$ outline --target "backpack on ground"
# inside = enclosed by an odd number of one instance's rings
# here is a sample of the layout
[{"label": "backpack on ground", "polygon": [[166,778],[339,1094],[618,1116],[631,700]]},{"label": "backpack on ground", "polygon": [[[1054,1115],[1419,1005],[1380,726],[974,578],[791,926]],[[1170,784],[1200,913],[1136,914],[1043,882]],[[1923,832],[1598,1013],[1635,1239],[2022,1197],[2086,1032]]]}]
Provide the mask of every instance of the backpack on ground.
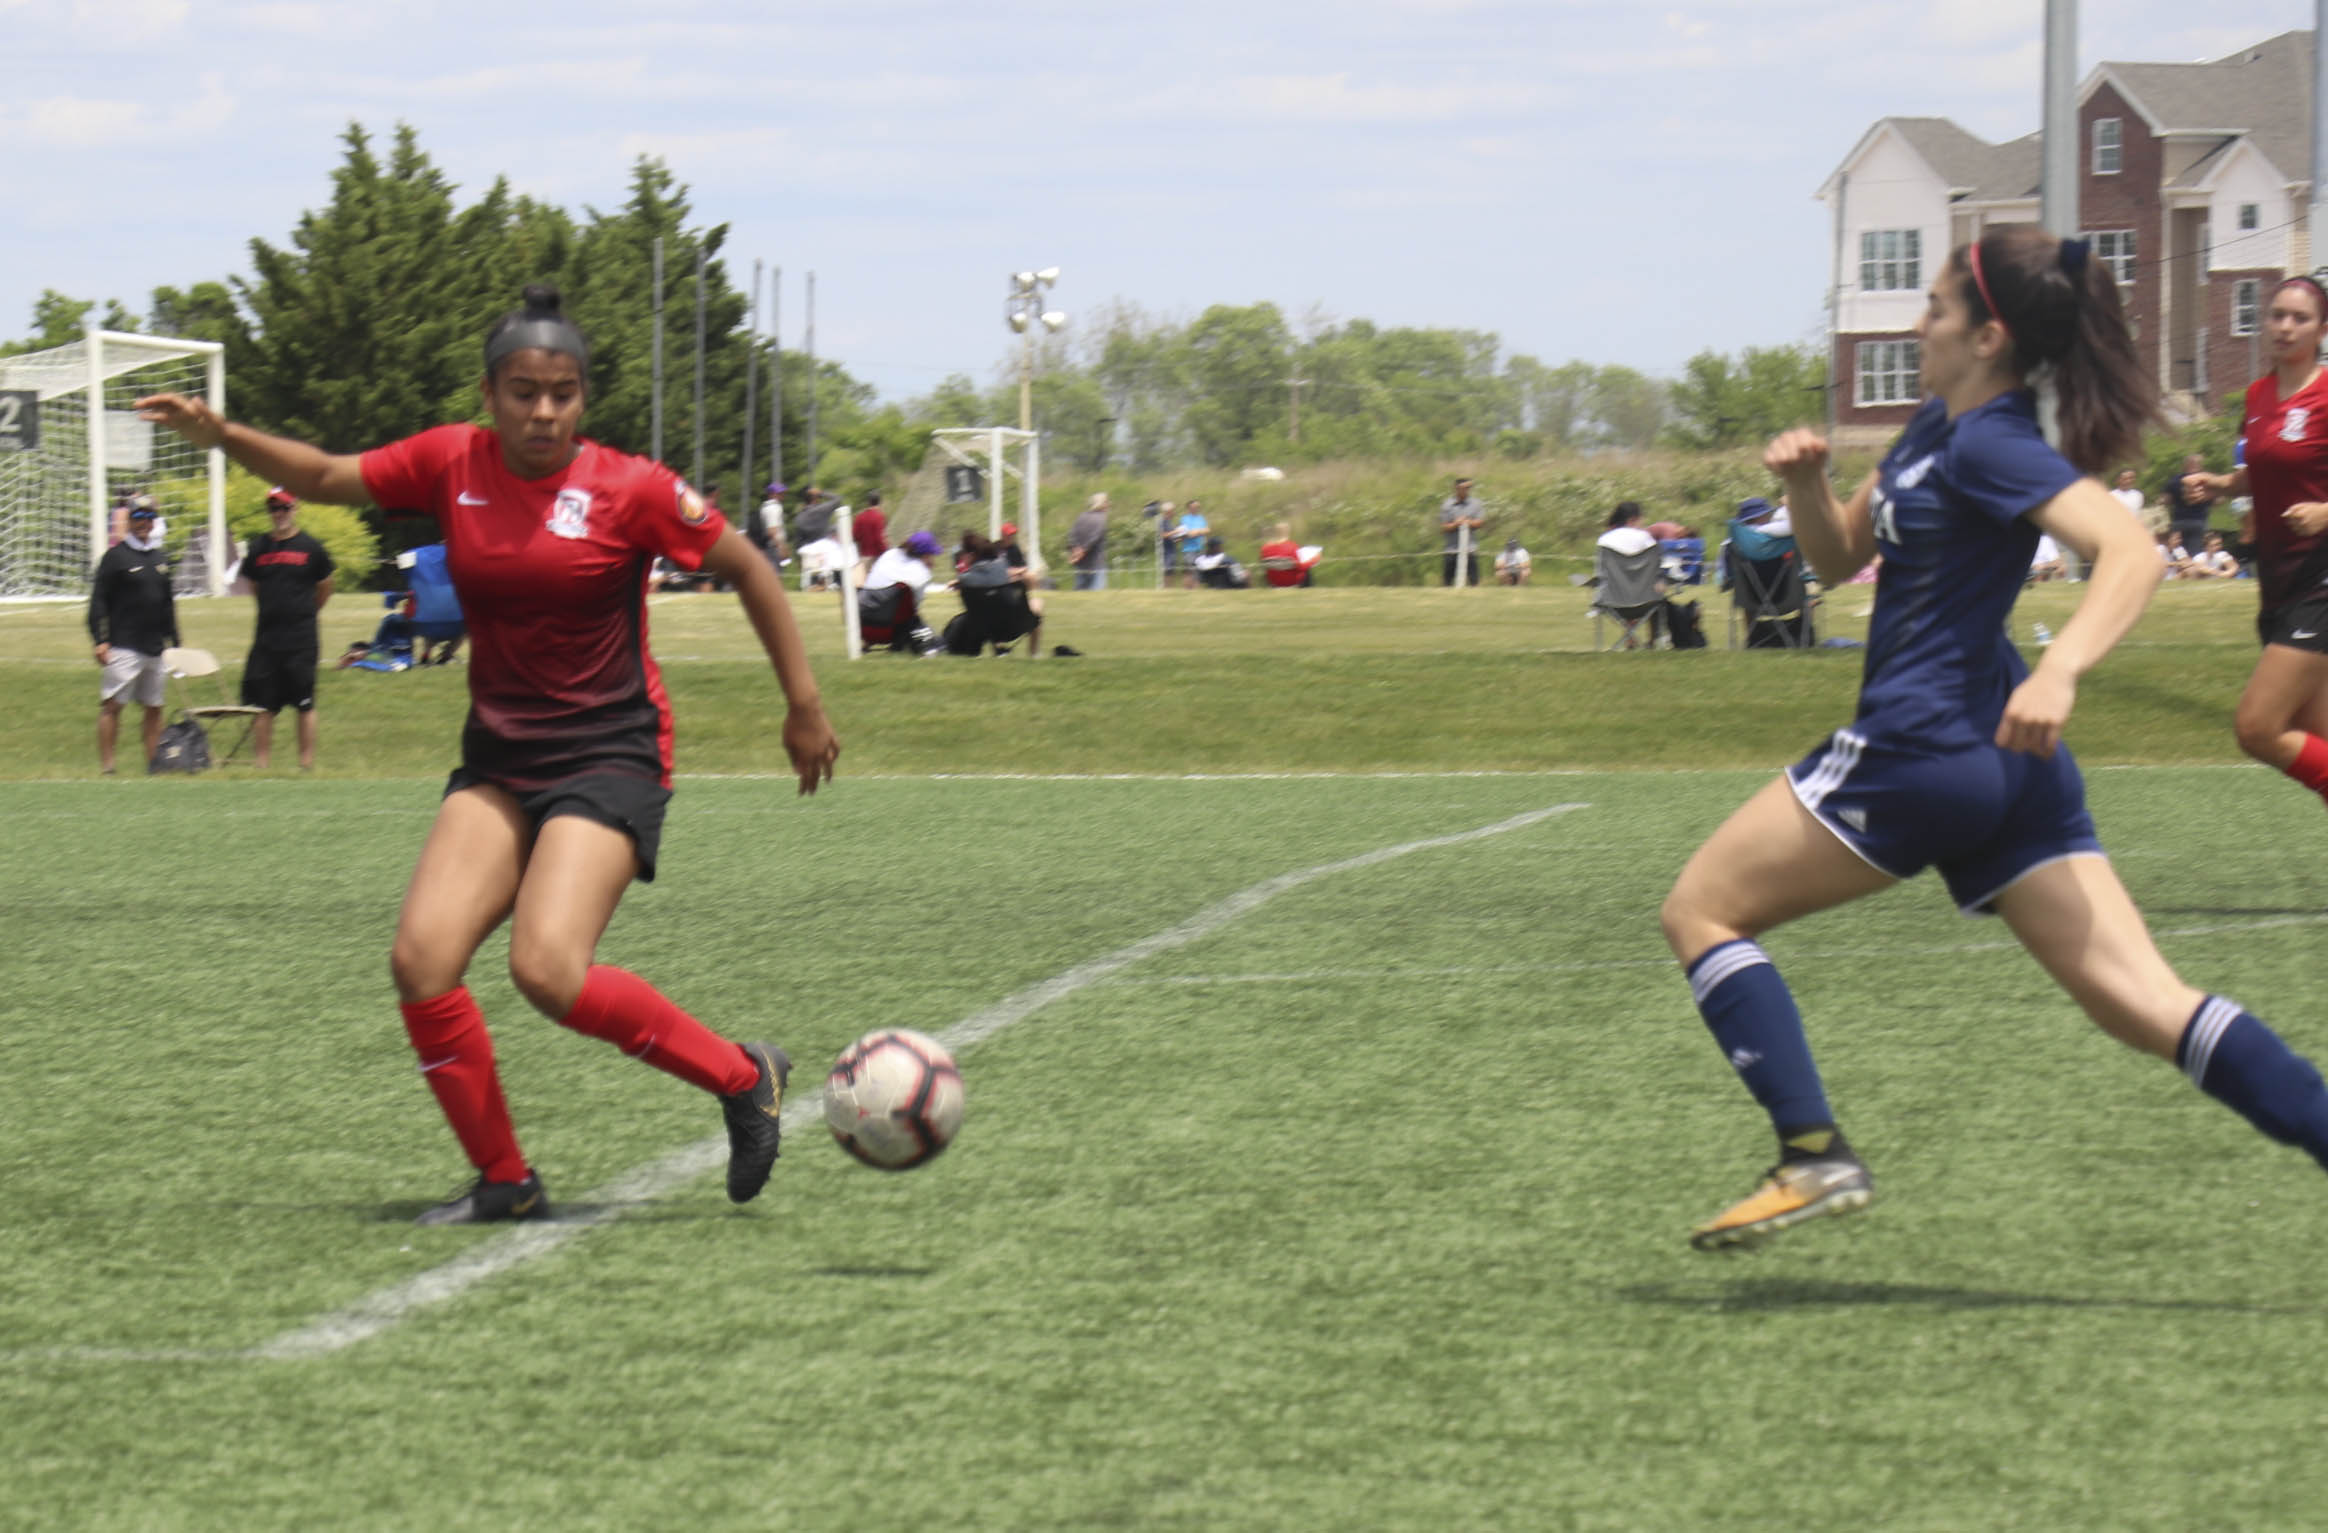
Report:
[{"label": "backpack on ground", "polygon": [[199,723],[189,717],[183,715],[160,731],[155,751],[149,763],[149,775],[177,772],[193,774],[207,770],[213,764],[207,734]]}]

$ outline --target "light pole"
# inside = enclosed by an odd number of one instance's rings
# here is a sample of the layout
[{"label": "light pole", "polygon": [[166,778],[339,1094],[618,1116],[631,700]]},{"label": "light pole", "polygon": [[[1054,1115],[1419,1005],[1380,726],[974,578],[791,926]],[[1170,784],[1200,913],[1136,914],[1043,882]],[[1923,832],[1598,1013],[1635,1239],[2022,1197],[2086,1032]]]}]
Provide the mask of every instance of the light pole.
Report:
[{"label": "light pole", "polygon": [[1034,271],[1022,271],[1012,274],[1006,305],[1006,324],[1023,338],[1019,375],[1020,393],[1020,431],[1032,433],[1031,385],[1033,374],[1034,348],[1038,332],[1057,332],[1067,321],[1066,313],[1043,308],[1043,294],[1055,284],[1061,272],[1056,266]]}]

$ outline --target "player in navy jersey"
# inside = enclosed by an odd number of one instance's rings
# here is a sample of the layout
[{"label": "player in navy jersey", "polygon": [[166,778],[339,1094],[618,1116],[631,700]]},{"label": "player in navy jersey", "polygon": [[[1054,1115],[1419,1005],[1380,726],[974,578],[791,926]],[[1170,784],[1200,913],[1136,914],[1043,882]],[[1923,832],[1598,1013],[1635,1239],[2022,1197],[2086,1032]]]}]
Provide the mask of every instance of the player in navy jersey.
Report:
[{"label": "player in navy jersey", "polygon": [[2328,290],[2308,275],[2282,282],[2272,297],[2264,324],[2274,357],[2274,370],[2255,380],[2246,392],[2240,465],[2227,475],[2196,473],[2185,476],[2219,495],[2252,496],[2247,534],[2253,545],[2261,602],[2258,630],[2264,649],[2237,705],[2234,728],[2237,741],[2248,754],[2328,799],[2328,377],[2318,363],[2324,332],[2328,327]]},{"label": "player in navy jersey", "polygon": [[[1764,931],[1936,867],[1962,910],[1994,913],[2101,1028],[2130,1046],[2177,1062],[2195,1083],[2279,1141],[2301,1146],[2328,1168],[2328,1093],[2317,1070],[2234,1002],[2191,989],[2168,966],[2100,848],[2074,761],[2059,741],[2080,679],[2136,622],[2162,574],[2148,535],[2090,474],[2129,455],[2156,408],[2155,390],[2128,337],[2114,279],[2080,242],[2021,228],[1992,230],[1948,258],[1918,324],[1926,399],[1867,484],[1843,503],[1827,481],[1828,443],[1804,429],[1772,441],[1764,461],[1787,482],[1798,544],[1824,581],[1839,582],[1883,555],[1856,718],[1741,808],[1692,856],[1666,900],[1661,921],[1709,1029],[1778,1132],[1780,1159],[1750,1195],[1692,1233],[1701,1250],[1749,1244],[1803,1220],[1864,1207],[1874,1184],[1831,1113],[1793,998],[1757,940]],[[2042,531],[2090,562],[2083,601],[2032,672],[2011,644],[2005,624]]]},{"label": "player in navy jersey", "polygon": [[712,573],[735,587],[789,702],[781,737],[804,795],[829,780],[839,751],[776,572],[749,542],[668,469],[576,436],[586,396],[586,343],[552,290],[536,287],[486,336],[482,395],[492,426],[448,425],[358,456],[337,454],[226,422],[204,402],[166,393],[138,401],[140,413],[314,501],[420,508],[438,518],[471,638],[470,709],[461,752],[400,912],[390,965],[419,1066],[478,1176],[469,1189],[419,1216],[424,1225],[541,1218],[550,1208],[540,1179],[518,1148],[482,1014],[463,981],[485,935],[509,921],[511,978],[535,1008],[719,1097],[731,1144],[726,1191],[738,1203],[758,1195],[779,1152],[778,1114],[789,1061],[779,1048],[724,1040],[633,974],[591,960],[628,882],[653,878],[671,775],[672,715],[646,641],[646,583],[656,557]]}]

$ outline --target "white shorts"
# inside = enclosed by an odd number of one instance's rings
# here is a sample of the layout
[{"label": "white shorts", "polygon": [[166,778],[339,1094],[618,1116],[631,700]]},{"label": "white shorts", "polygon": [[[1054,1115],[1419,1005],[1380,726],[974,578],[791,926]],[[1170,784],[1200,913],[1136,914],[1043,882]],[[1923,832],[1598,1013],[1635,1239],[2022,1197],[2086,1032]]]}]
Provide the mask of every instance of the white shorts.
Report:
[{"label": "white shorts", "polygon": [[164,703],[167,672],[160,656],[150,656],[117,646],[112,648],[103,669],[100,701],[127,700],[151,707],[160,707]]}]

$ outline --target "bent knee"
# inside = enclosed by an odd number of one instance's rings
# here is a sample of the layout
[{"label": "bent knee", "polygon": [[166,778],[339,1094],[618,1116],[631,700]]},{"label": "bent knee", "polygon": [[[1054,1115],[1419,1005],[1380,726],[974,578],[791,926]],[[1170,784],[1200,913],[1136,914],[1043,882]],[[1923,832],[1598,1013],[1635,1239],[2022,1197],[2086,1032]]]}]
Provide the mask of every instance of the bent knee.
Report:
[{"label": "bent knee", "polygon": [[400,1001],[413,1002],[431,999],[457,988],[462,981],[466,966],[465,959],[453,956],[420,938],[400,931],[392,945],[390,957],[391,978]]},{"label": "bent knee", "polygon": [[1687,869],[1668,893],[1660,909],[1660,925],[1666,941],[1677,959],[1686,965],[1717,944],[1744,935],[1730,924],[1716,920],[1693,887]]},{"label": "bent knee", "polygon": [[516,988],[533,1007],[555,1021],[571,1013],[581,993],[587,975],[588,955],[568,952],[560,945],[528,942],[513,937],[509,958],[509,973]]}]

